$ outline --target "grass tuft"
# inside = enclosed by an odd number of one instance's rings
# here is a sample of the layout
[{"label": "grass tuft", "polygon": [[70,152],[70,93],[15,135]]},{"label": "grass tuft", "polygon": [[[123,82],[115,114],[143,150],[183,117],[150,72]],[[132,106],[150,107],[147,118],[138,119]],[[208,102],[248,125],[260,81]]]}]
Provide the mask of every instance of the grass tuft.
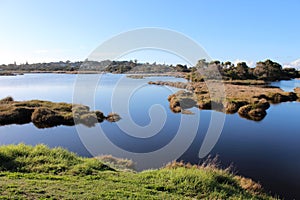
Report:
[{"label": "grass tuft", "polygon": [[77,174],[85,175],[93,173],[96,170],[100,171],[103,170],[114,170],[100,161],[95,159],[92,160],[80,157],[75,154],[68,151],[59,147],[57,148],[51,149],[44,145],[30,146],[23,144],[19,144],[17,145],[0,146],[0,157],[1,161],[0,166],[0,171],[20,172],[29,173],[42,173],[65,174]]}]

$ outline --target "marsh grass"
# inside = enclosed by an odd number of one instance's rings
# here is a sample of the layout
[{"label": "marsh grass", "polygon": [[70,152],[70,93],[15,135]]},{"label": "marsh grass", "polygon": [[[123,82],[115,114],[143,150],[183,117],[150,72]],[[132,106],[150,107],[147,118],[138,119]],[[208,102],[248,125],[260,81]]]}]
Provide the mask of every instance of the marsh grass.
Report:
[{"label": "marsh grass", "polygon": [[25,101],[14,101],[12,97],[6,97],[0,101],[0,125],[15,124],[23,124],[33,122],[34,125],[39,128],[47,128],[62,125],[66,125],[70,126],[75,124],[82,124],[88,126],[88,127],[95,126],[96,123],[101,123],[105,119],[109,121],[113,122],[117,121],[121,119],[119,115],[115,113],[111,113],[106,118],[101,111],[90,111],[90,108],[88,106],[77,104],[72,104],[61,102],[57,103],[55,102],[35,100]]},{"label": "marsh grass", "polygon": [[[278,88],[269,87],[265,81],[259,80],[243,80],[223,81],[224,85],[224,96],[220,95],[218,90],[213,88],[218,88],[218,82],[213,80],[209,80],[205,82],[192,82],[184,83],[176,82],[150,81],[149,84],[160,85],[166,85],[185,89],[168,96],[169,105],[171,110],[175,113],[183,113],[184,110],[194,107],[205,110],[211,110],[211,109],[229,114],[233,114],[238,112],[241,117],[251,120],[257,121],[261,121],[267,114],[266,110],[270,107],[270,104],[277,104],[282,102],[295,101],[300,101],[300,89],[295,88],[294,92],[285,92]],[[207,84],[211,85],[209,91]],[[264,103],[260,102],[264,100]]]}]

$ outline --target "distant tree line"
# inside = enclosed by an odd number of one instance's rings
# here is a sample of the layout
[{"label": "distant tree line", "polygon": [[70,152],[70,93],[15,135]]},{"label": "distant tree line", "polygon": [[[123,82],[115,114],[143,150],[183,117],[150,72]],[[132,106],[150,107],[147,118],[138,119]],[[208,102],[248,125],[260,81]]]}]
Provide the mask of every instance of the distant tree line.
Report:
[{"label": "distant tree line", "polygon": [[21,64],[17,65],[17,64],[0,65],[0,71],[22,71],[26,72],[43,71],[47,72],[58,71],[99,71],[113,73],[156,73],[175,72],[177,68],[179,71],[187,71],[187,65],[177,65],[175,68],[171,65],[162,64],[158,64],[155,62],[151,64],[149,63],[138,63],[137,60],[131,61],[133,60],[127,61],[112,61],[108,60],[100,61],[94,61],[84,60],[86,61],[73,62],[67,61],[65,62],[61,61],[57,62],[41,63],[27,64],[29,63]]},{"label": "distant tree line", "polygon": [[82,61],[76,62],[72,62],[68,61],[64,62],[62,61],[58,61],[60,62],[39,63],[29,64],[26,62],[25,64],[21,64],[17,65],[17,64],[0,65],[0,70],[3,71],[77,71],[82,64],[83,63]]},{"label": "distant tree line", "polygon": [[257,62],[255,67],[250,67],[244,62],[237,63],[236,65],[229,61],[225,62],[215,61],[208,62],[204,59],[199,60],[194,67],[187,67],[187,65],[177,64],[176,66],[163,64],[151,63],[138,63],[137,60],[123,61],[112,61],[108,60],[100,61],[90,61],[86,59],[85,61],[72,62],[68,61],[64,62],[63,61],[57,62],[42,63],[28,64],[28,63],[16,65],[17,64],[0,65],[0,71],[74,71],[100,71],[112,73],[155,73],[178,72],[186,73],[186,78],[192,81],[202,81],[205,79],[214,79],[221,75],[221,78],[225,80],[241,80],[252,79],[270,81],[282,80],[300,77],[300,72],[293,68],[284,68],[278,63],[269,60]]},{"label": "distant tree line", "polygon": [[244,62],[237,63],[236,65],[229,61],[225,62],[215,61],[209,62],[205,62],[207,61],[203,59],[199,60],[195,67],[190,68],[191,73],[186,76],[189,79],[193,81],[202,81],[205,79],[213,79],[221,75],[222,79],[227,80],[244,80],[251,79],[268,81],[287,80],[294,78],[300,78],[300,72],[293,68],[284,68],[278,63],[269,60],[257,62],[255,67],[253,68],[250,67]]}]

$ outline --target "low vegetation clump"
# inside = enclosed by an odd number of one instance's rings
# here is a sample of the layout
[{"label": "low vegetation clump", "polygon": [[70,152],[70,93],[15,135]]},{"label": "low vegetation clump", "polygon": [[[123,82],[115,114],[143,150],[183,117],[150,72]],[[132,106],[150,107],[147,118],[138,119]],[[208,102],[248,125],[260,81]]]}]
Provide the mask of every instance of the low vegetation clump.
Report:
[{"label": "low vegetation clump", "polygon": [[238,109],[238,112],[240,116],[246,118],[246,119],[250,119],[255,121],[259,121],[267,115],[266,111],[267,110],[259,105],[261,104],[249,104],[244,106],[243,106]]},{"label": "low vegetation clump", "polygon": [[106,119],[109,121],[114,122],[120,120],[119,114],[114,113],[110,114],[106,117],[101,111],[90,111],[90,107],[78,104],[61,103],[57,103],[48,101],[32,100],[28,101],[14,101],[12,97],[6,97],[0,101],[0,125],[15,124],[23,124],[32,122],[36,127],[41,128],[47,128],[56,126],[61,125],[66,125],[70,126],[75,124],[83,124],[89,127],[101,122]]},{"label": "low vegetation clump", "polygon": [[121,118],[117,113],[113,112],[111,113],[109,113],[105,119],[110,122],[115,122],[120,120]]},{"label": "low vegetation clump", "polygon": [[112,167],[105,163],[113,163],[117,165],[131,166],[132,163],[127,160],[114,158],[110,156],[103,156],[99,158],[82,158],[61,148],[50,149],[44,145],[30,146],[20,144],[0,147],[0,194],[2,199],[179,199],[270,199],[275,199],[263,192],[261,185],[249,179],[235,175],[226,170],[222,170],[213,165],[205,165],[197,166],[175,162],[171,163],[160,169],[143,171],[138,173],[133,171]]},{"label": "low vegetation clump", "polygon": [[299,102],[300,98],[300,87],[298,87],[294,89],[294,91],[297,95],[298,99]]},{"label": "low vegetation clump", "polygon": [[299,98],[296,93],[292,92],[278,92],[274,93],[270,92],[272,93],[262,94],[257,96],[253,96],[259,99],[265,99],[269,101],[274,104],[280,103],[282,102],[295,101]]},{"label": "low vegetation clump", "polygon": [[[238,112],[241,117],[251,120],[259,121],[263,119],[267,114],[266,110],[270,107],[270,104],[275,104],[283,102],[299,100],[300,92],[296,87],[295,92],[285,92],[278,88],[269,87],[265,84],[261,85],[262,81],[249,81],[254,83],[254,85],[246,83],[246,81],[225,81],[223,94],[220,95],[216,89],[218,86],[216,81],[209,80],[205,82],[198,82],[182,83],[158,81],[154,82],[149,82],[149,84],[160,85],[166,85],[185,89],[186,90],[181,90],[173,94],[168,97],[170,108],[174,113],[179,113],[193,107],[196,107],[200,109],[206,109],[211,110],[211,109],[229,114],[233,114]],[[209,84],[211,90],[209,90],[207,84]]]},{"label": "low vegetation clump", "polygon": [[142,75],[128,75],[125,77],[129,78],[134,79],[144,79],[144,76]]}]

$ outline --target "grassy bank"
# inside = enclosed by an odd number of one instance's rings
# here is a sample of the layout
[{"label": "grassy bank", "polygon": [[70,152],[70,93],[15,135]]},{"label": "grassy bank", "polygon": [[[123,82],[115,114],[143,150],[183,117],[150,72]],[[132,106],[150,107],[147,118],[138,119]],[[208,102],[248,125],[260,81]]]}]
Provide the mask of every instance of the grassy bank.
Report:
[{"label": "grassy bank", "polygon": [[[2,199],[42,199],[46,198],[55,199],[202,199],[273,199],[262,192],[261,186],[251,180],[234,175],[225,170],[221,170],[212,165],[198,166],[185,165],[181,163],[172,163],[158,170],[149,170],[138,173],[130,170],[122,170],[104,162],[114,160],[106,156],[101,159],[79,157],[72,153],[60,148],[50,149],[42,144],[34,147],[21,144],[0,147],[0,194]],[[122,160],[116,163],[130,164],[130,161]]]}]

